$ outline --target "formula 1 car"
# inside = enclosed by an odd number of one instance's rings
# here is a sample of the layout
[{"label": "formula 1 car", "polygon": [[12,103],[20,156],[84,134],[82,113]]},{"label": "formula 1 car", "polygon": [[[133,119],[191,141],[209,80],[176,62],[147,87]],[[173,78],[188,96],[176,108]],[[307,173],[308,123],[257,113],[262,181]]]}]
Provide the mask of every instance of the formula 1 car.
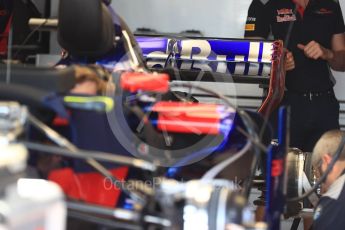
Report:
[{"label": "formula 1 car", "polygon": [[[176,178],[175,169],[201,159],[220,157],[217,162],[227,161],[226,167],[235,159],[232,155],[240,157],[249,150],[249,142],[254,148],[254,154],[237,165],[251,169],[242,177],[248,179],[242,184],[245,188],[242,194],[246,198],[251,187],[254,172],[258,163],[260,148],[269,145],[270,139],[263,146],[251,119],[259,119],[259,130],[265,121],[256,114],[251,117],[245,112],[236,112],[230,102],[219,93],[196,86],[189,83],[172,82],[176,80],[188,81],[199,80],[200,72],[204,73],[203,81],[226,81],[229,77],[236,81],[269,82],[268,96],[258,111],[266,117],[279,103],[282,97],[284,82],[284,55],[282,42],[192,38],[150,37],[146,36],[134,37],[124,22],[111,8],[107,3],[76,0],[61,0],[60,5],[58,35],[59,43],[65,50],[65,54],[58,65],[87,64],[97,64],[105,69],[94,68],[100,79],[108,84],[115,83],[117,90],[105,95],[112,98],[116,105],[115,110],[107,110],[108,101],[97,98],[93,101],[88,100],[89,96],[81,95],[69,95],[62,100],[68,104],[70,123],[73,130],[71,139],[78,148],[125,154],[131,154],[171,168],[157,175],[178,179],[194,179],[200,177],[200,169],[196,176],[182,173]],[[58,183],[70,198],[84,202],[103,206],[102,212],[94,206],[91,211],[101,215],[112,212],[109,208],[117,206],[133,210],[139,202],[135,195],[129,196],[132,200],[125,198],[121,201],[118,187],[127,192],[122,186],[109,187],[103,186],[105,174],[112,178],[110,184],[129,179],[138,179],[138,170],[131,175],[131,169],[112,164],[105,166],[112,173],[97,174],[82,162],[74,160],[67,167],[56,169],[49,175],[50,179]],[[230,193],[217,189],[218,185],[211,185],[213,193],[207,196],[218,204],[212,208],[212,201],[191,211],[190,204],[196,204],[192,197],[200,186],[181,186],[175,183],[161,183],[165,194],[164,198],[186,191],[183,208],[176,208],[181,200],[174,196],[175,204],[166,204],[166,199],[162,199],[158,209],[149,205],[141,210],[143,214],[162,211],[172,222],[185,229],[190,229],[200,224],[210,229],[224,229],[224,223],[219,227],[212,216],[202,223],[180,219],[176,220],[174,216],[182,217],[181,213],[195,216],[200,208],[208,214],[222,212],[221,217],[226,217],[222,204],[230,202],[229,207],[238,207],[239,203],[234,204]],[[276,172],[267,179],[276,190],[267,194],[272,198],[269,204],[273,204],[277,196],[280,200],[279,205],[270,207],[269,213],[282,212],[283,178],[284,160],[288,144],[284,139],[285,132],[280,139],[280,145],[272,151],[270,170]],[[189,88],[197,88],[222,99],[224,104],[206,104],[194,101],[192,95],[171,92],[173,86]],[[88,209],[81,205],[74,205],[71,209],[79,211],[74,217],[101,223],[83,212]],[[209,171],[212,166],[201,172],[209,183],[225,166]],[[243,205],[237,217],[224,222],[241,225],[245,224],[240,217],[243,213]],[[20,76],[17,81],[26,82]],[[61,114],[69,114],[63,108]],[[141,217],[135,221],[141,223]],[[242,171],[235,168],[235,173]],[[226,179],[233,179],[231,174]],[[268,219],[272,223],[277,220]],[[92,163],[94,170],[97,165]],[[104,111],[99,113],[92,110]],[[233,153],[242,150],[237,154]]]}]

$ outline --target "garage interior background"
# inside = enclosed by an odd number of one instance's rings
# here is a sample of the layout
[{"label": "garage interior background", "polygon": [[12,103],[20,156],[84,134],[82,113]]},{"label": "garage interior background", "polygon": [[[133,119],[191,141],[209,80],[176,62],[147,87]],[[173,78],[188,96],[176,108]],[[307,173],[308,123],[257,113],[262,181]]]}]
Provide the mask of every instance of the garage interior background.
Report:
[{"label": "garage interior background", "polygon": [[[122,16],[133,31],[139,28],[147,28],[164,33],[179,33],[186,30],[199,30],[204,36],[211,37],[243,38],[243,31],[248,8],[251,0],[219,0],[215,1],[211,0],[119,0],[113,0],[112,4],[116,11]],[[257,85],[247,84],[235,84],[236,92],[234,92],[239,98],[236,103],[240,106],[254,109],[260,105],[262,91]],[[333,72],[337,82],[335,88],[336,94],[341,106],[340,119],[341,128],[345,130],[345,73]],[[50,50],[52,56],[48,58],[44,54],[45,61],[38,57],[38,65],[44,65],[51,64],[60,52],[60,49],[56,42],[56,34],[53,32],[51,37]],[[59,0],[51,0],[51,18],[57,17],[57,12]],[[44,1],[40,0],[33,0],[39,8],[42,7]],[[345,0],[339,0],[344,14],[345,16]]]}]

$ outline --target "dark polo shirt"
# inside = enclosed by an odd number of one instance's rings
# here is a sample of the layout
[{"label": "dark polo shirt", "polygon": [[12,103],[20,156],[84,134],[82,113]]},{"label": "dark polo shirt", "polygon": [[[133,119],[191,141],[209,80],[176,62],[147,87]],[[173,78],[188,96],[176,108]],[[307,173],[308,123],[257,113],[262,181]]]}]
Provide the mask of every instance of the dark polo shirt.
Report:
[{"label": "dark polo shirt", "polygon": [[342,13],[339,3],[335,0],[311,0],[304,11],[299,8],[294,15],[295,3],[291,0],[253,0],[248,11],[248,15],[245,34],[246,37],[259,37],[268,38],[271,32],[275,39],[285,40],[290,22],[294,23],[287,48],[293,53],[296,66],[294,70],[287,72],[286,81],[286,89],[299,92],[319,92],[331,89],[334,85],[329,67],[326,61],[322,60],[314,60],[306,57],[303,52],[296,45],[300,43],[305,45],[314,40],[326,48],[331,49],[331,39],[334,34],[344,33],[345,29]]},{"label": "dark polo shirt", "polygon": [[345,176],[344,174],[336,180],[330,187],[328,191],[321,197],[317,206],[314,213],[314,221],[312,229],[315,230],[341,230],[345,229],[345,189],[344,185],[345,181]]}]

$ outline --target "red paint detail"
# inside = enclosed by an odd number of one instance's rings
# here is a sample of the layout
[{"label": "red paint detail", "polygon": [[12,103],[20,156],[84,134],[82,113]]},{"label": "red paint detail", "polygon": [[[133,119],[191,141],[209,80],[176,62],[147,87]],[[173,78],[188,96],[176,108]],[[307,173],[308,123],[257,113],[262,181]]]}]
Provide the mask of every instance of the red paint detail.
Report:
[{"label": "red paint detail", "polygon": [[333,12],[332,11],[325,8],[321,8],[319,11],[320,14],[332,14]]},{"label": "red paint detail", "polygon": [[12,16],[11,16],[8,21],[4,32],[1,34],[0,35],[0,55],[5,55],[7,54],[8,44],[8,39],[11,26],[12,22]]},{"label": "red paint detail", "polygon": [[271,68],[269,88],[267,96],[262,104],[258,110],[262,115],[266,117],[270,115],[276,108],[278,108],[283,98],[285,90],[285,78],[286,72],[284,66],[284,62],[283,41],[278,40],[273,43],[272,49],[273,49],[271,64]]},{"label": "red paint detail", "polygon": [[68,126],[69,124],[69,120],[65,118],[59,117],[55,117],[52,124],[55,126]]},{"label": "red paint detail", "polygon": [[300,15],[302,18],[302,20],[304,16],[305,8],[304,8],[300,5],[298,4],[296,0],[293,0],[293,1],[297,6],[297,11]]},{"label": "red paint detail", "polygon": [[[67,126],[71,123],[70,122],[69,118],[63,118],[65,117],[56,116],[53,121],[52,124],[54,126]],[[71,115],[71,111],[69,110],[67,110],[67,113],[68,117],[72,116]]]},{"label": "red paint detail", "polygon": [[[120,190],[113,185],[112,185],[110,180],[105,178],[100,174],[95,172],[83,173],[78,173],[74,172],[72,168],[62,168],[64,169],[53,170],[49,175],[48,179],[58,184],[69,198],[86,202],[92,204],[100,205],[110,207],[115,207],[118,201],[120,194]],[[123,181],[126,177],[128,173],[128,167],[122,167],[120,168],[108,170],[117,178]]]},{"label": "red paint detail", "polygon": [[158,102],[153,106],[152,111],[159,113],[158,119],[158,123],[157,128],[163,131],[172,132],[184,133],[203,134],[220,134],[220,123],[225,114],[220,112],[222,106],[213,104],[192,103],[174,102]]},{"label": "red paint detail", "polygon": [[277,11],[278,15],[293,14],[293,10],[292,9],[284,8],[282,9],[278,9]]},{"label": "red paint detail", "polygon": [[121,88],[125,90],[127,90],[131,92],[137,92],[138,90],[154,92],[159,92],[163,93],[168,91],[169,87],[169,80],[170,78],[168,74],[148,73],[126,72],[121,75]]},{"label": "red paint detail", "polygon": [[271,167],[271,176],[273,177],[277,177],[281,175],[282,175],[283,171],[283,161],[282,159],[278,159],[276,160],[272,160]]},{"label": "red paint detail", "polygon": [[298,5],[297,10],[298,12],[302,18],[303,19],[304,18],[304,14],[305,10],[303,7],[299,6]]}]

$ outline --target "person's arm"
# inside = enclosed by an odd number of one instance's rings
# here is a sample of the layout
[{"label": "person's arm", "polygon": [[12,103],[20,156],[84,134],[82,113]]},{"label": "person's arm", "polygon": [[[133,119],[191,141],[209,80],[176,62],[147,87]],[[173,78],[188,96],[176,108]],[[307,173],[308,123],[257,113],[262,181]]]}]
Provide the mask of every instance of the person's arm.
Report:
[{"label": "person's arm", "polygon": [[328,50],[328,55],[326,59],[329,63],[332,69],[336,70],[337,71],[345,71],[345,35],[344,33],[342,34],[333,35],[332,42],[332,50]]},{"label": "person's arm", "polygon": [[331,40],[331,47],[332,48],[328,49],[322,46],[318,42],[312,41],[307,44],[298,44],[298,47],[303,50],[306,56],[315,60],[320,58],[327,61],[332,69],[339,71],[345,71],[345,28],[343,16],[339,2],[337,5],[335,12],[335,18],[332,24],[333,30],[333,34]]},{"label": "person's arm", "polygon": [[316,60],[320,58],[324,60],[328,61],[329,64],[331,68],[337,71],[345,71],[345,37],[344,33],[340,34],[336,34],[332,36],[332,39],[331,44],[332,48],[330,49],[325,48],[315,41],[312,41],[305,45],[301,44],[297,44],[299,48],[304,51],[304,54],[308,57]]}]

